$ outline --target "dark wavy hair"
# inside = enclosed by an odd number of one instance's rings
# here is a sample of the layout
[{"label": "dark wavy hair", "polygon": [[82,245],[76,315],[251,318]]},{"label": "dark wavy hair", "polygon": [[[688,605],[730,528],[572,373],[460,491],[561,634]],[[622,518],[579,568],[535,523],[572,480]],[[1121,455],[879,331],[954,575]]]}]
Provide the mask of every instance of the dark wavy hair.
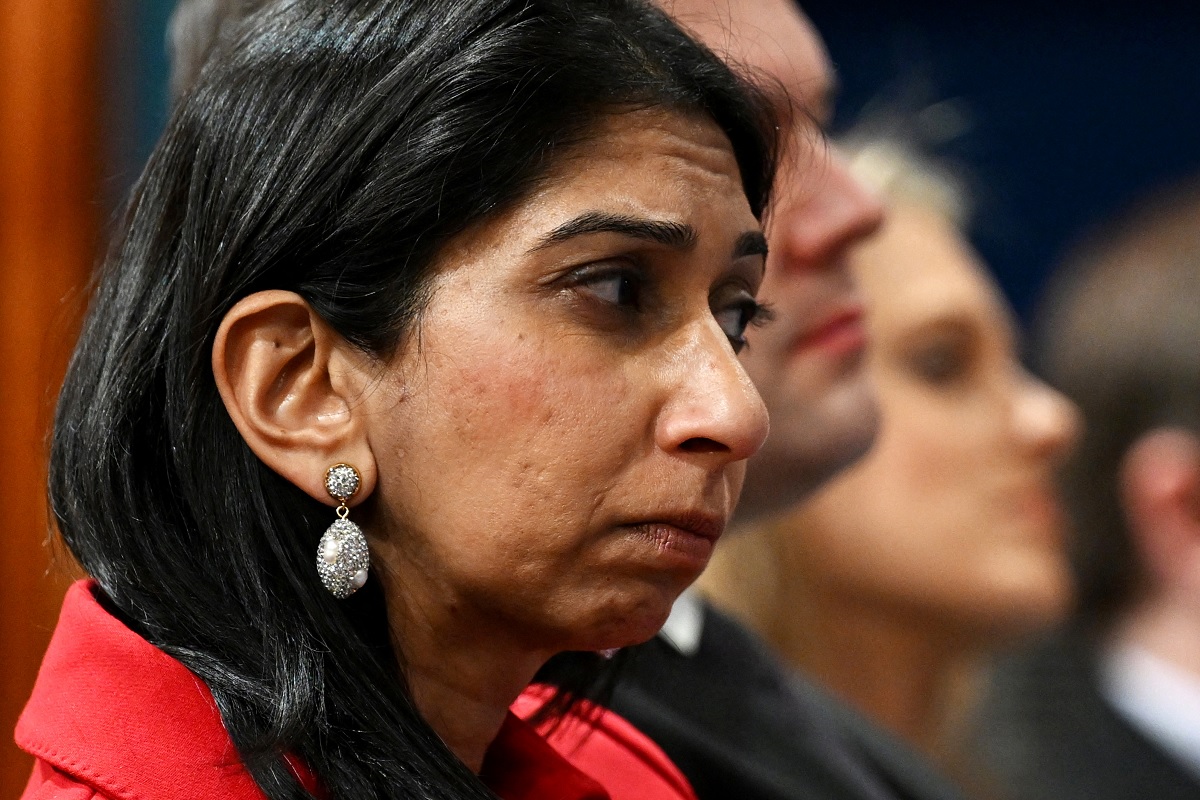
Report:
[{"label": "dark wavy hair", "polygon": [[100,600],[139,634],[183,663],[207,684],[247,768],[270,799],[309,797],[288,765],[297,756],[333,798],[463,798],[492,796],[420,717],[405,687],[401,657],[390,644],[383,596],[374,581],[348,601],[336,601],[316,579],[313,554],[330,512],[260,462],[240,437],[218,396],[209,362],[215,331],[228,308],[250,293],[270,288],[296,291],[344,338],[374,357],[385,358],[413,328],[428,298],[429,265],[449,238],[528,194],[565,149],[583,143],[603,116],[651,106],[710,118],[729,136],[752,209],[760,217],[770,188],[775,148],[768,106],[757,93],[658,11],[636,0],[280,0],[249,14],[217,47],[177,106],[135,190],[101,273],[57,408],[51,460],[50,498],[62,538],[99,587]]}]

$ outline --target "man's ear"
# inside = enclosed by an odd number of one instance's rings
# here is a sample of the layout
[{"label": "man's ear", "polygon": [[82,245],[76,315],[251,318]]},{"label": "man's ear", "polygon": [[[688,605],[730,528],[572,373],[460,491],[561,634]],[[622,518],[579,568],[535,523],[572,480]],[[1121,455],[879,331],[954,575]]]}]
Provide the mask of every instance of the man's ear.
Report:
[{"label": "man's ear", "polygon": [[274,290],[254,293],[237,303],[223,318],[213,345],[212,364],[216,385],[231,419],[253,452],[269,467],[319,501],[335,506],[323,483],[327,468],[340,462],[350,463],[361,474],[361,488],[348,503],[353,506],[373,493],[377,470],[358,401],[369,382],[367,359],[321,320],[302,297],[290,291]]},{"label": "man's ear", "polygon": [[1200,591],[1200,437],[1184,429],[1164,428],[1148,432],[1135,442],[1122,461],[1121,474],[1122,503],[1134,543],[1154,581],[1164,588],[1194,592]]}]

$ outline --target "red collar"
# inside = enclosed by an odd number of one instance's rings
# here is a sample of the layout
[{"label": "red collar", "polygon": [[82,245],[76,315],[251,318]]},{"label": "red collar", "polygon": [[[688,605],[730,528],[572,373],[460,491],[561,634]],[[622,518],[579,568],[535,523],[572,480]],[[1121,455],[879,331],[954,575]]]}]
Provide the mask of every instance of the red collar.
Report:
[{"label": "red collar", "polygon": [[[103,609],[93,595],[94,582],[79,581],[70,588],[31,697],[16,726],[17,745],[46,763],[116,800],[150,800],[163,797],[217,797],[229,800],[263,800],[263,794],[241,763],[207,687],[184,666],[140,637]],[[608,800],[609,795],[594,781],[567,762],[528,725],[511,713],[486,755],[482,778],[503,800]]]},{"label": "red collar", "polygon": [[93,583],[81,580],[70,587],[31,697],[16,726],[16,741],[22,749],[117,800],[145,800],[163,797],[220,797],[235,800],[262,800],[263,794],[244,767],[223,725],[209,689],[182,665],[137,635],[101,607],[92,594]]},{"label": "red collar", "polygon": [[536,800],[550,798],[557,800],[609,800],[610,796],[601,785],[572,765],[543,739],[532,727],[514,714],[509,713],[496,739],[487,751],[480,777],[502,800]]}]

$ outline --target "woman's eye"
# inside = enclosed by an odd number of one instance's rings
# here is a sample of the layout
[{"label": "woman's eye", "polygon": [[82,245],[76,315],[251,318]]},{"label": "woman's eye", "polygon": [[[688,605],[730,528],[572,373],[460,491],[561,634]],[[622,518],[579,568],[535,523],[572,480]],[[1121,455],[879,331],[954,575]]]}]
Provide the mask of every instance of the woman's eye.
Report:
[{"label": "woman's eye", "polygon": [[970,359],[969,347],[965,341],[956,341],[933,342],[917,349],[911,358],[911,366],[915,374],[922,380],[932,385],[939,386],[957,381],[968,372]]},{"label": "woman's eye", "polygon": [[745,331],[752,325],[760,324],[768,320],[771,313],[762,305],[753,299],[749,297],[735,304],[714,312],[714,317],[728,338],[736,354],[746,347]]},{"label": "woman's eye", "polygon": [[612,305],[636,309],[641,307],[644,281],[640,275],[631,270],[619,270],[582,278],[576,285],[602,301]]}]

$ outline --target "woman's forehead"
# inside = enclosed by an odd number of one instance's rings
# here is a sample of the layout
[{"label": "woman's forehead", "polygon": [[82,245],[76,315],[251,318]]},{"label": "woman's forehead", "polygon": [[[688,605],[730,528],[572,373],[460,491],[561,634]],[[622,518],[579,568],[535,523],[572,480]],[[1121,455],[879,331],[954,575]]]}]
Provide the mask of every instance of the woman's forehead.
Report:
[{"label": "woman's forehead", "polygon": [[880,321],[902,323],[918,323],[930,317],[972,315],[1006,327],[1009,323],[1002,298],[985,268],[953,223],[934,210],[918,205],[899,202],[889,207],[888,221],[875,239],[865,244],[854,259],[858,279],[869,299],[872,315]]},{"label": "woman's forehead", "polygon": [[663,111],[644,110],[612,115],[597,125],[594,134],[565,152],[526,198],[475,227],[508,229],[508,238],[554,229],[580,214],[608,213],[639,216],[679,224],[691,224],[715,202],[735,212],[726,215],[729,226],[758,229],[746,199],[736,158],[724,133],[710,120]]},{"label": "woman's forehead", "polygon": [[564,151],[549,171],[547,183],[588,180],[590,172],[600,169],[635,174],[639,168],[653,161],[672,160],[680,167],[688,167],[700,173],[707,172],[725,178],[740,176],[738,164],[728,137],[713,120],[703,115],[656,107],[621,111],[600,116],[581,141]]}]

